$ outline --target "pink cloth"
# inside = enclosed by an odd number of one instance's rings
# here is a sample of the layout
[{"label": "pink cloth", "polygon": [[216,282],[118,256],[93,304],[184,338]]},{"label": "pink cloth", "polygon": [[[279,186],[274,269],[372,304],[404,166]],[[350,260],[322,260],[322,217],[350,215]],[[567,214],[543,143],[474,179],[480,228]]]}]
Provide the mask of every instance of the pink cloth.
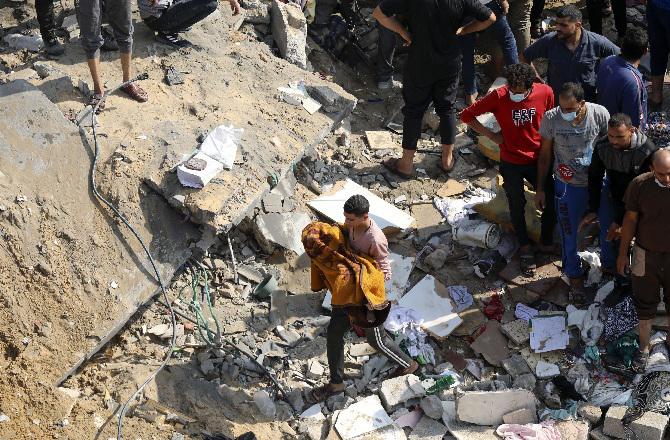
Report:
[{"label": "pink cloth", "polygon": [[527,424],[523,425],[515,424],[504,424],[499,426],[495,432],[505,440],[561,440],[561,435],[557,428],[553,425],[553,421],[545,421],[539,424]]},{"label": "pink cloth", "polygon": [[348,227],[349,239],[349,243],[352,249],[358,253],[371,256],[378,264],[385,277],[385,281],[391,279],[391,266],[388,258],[389,254],[387,238],[383,232],[372,219],[369,219],[370,223],[370,227],[363,233],[359,233],[354,240],[353,228]]}]

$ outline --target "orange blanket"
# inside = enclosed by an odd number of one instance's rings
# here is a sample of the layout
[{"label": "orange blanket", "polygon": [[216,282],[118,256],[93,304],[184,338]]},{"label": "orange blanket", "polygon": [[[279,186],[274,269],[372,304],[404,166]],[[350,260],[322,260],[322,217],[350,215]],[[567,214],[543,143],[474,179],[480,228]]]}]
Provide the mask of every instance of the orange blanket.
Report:
[{"label": "orange blanket", "polygon": [[385,295],[384,276],[375,261],[370,257],[353,253],[349,247],[345,227],[336,224],[332,225],[322,222],[312,222],[302,230],[302,241],[306,252],[311,259],[311,287],[313,291],[317,291],[328,288],[332,294],[332,306],[337,307],[357,306],[366,305],[372,309],[383,309],[387,304]]}]

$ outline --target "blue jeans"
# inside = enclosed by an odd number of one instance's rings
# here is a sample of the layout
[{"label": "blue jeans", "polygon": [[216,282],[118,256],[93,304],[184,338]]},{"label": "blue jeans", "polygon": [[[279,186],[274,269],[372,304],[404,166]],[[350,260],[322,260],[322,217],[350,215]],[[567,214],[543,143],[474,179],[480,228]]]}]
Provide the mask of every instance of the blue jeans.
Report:
[{"label": "blue jeans", "polygon": [[[490,28],[495,34],[495,36],[500,42],[505,65],[515,64],[519,63],[516,41],[514,35],[504,14],[498,2],[495,0],[485,4],[496,14],[497,20]],[[462,70],[465,93],[469,95],[477,93],[477,87],[475,71],[474,52],[477,35],[476,33],[471,33],[460,38],[460,42],[462,50]]]},{"label": "blue jeans", "polygon": [[586,213],[588,206],[588,189],[585,187],[579,187],[567,184],[555,178],[555,203],[561,239],[562,251],[562,265],[564,273],[570,278],[580,278],[584,273],[580,257],[578,255],[578,226]]},{"label": "blue jeans", "polygon": [[650,51],[650,68],[652,76],[661,76],[665,74],[666,69],[670,52],[670,9],[666,9],[658,5],[653,0],[648,2],[647,7],[647,14],[648,32]]}]

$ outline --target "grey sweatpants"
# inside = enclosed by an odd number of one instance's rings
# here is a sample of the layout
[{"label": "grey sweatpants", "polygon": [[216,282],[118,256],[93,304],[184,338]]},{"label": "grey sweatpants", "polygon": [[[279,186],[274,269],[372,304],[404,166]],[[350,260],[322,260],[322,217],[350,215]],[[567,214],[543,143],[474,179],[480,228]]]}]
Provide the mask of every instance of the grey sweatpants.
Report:
[{"label": "grey sweatpants", "polygon": [[[88,59],[99,58],[100,48],[104,42],[101,30],[102,15],[101,10],[101,0],[78,0],[76,5],[77,17],[80,29],[80,36],[83,48]],[[133,31],[131,0],[105,0],[105,12],[108,20],[112,28],[121,53],[129,53],[132,51]]]},{"label": "grey sweatpants", "polygon": [[[330,374],[330,382],[334,384],[339,384],[343,383],[344,377],[344,335],[351,327],[349,317],[345,311],[337,308],[333,308],[329,325],[327,331],[327,356]],[[399,346],[389,338],[382,324],[377,327],[365,329],[365,333],[369,344],[378,351],[382,353],[392,361],[404,368],[409,367],[412,362],[411,358],[401,350]]]}]

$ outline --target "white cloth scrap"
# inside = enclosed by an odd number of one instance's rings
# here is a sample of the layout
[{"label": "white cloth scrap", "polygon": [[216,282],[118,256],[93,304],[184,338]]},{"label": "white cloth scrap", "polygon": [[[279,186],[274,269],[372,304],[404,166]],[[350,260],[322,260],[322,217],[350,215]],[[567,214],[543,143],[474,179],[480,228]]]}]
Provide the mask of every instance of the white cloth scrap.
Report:
[{"label": "white cloth scrap", "polygon": [[405,347],[412,358],[416,358],[420,356],[428,363],[435,364],[435,353],[433,347],[426,342],[427,335],[420,326],[424,321],[415,310],[405,307],[400,306],[393,304],[388,316],[384,324],[384,328],[396,335],[395,341],[399,344],[403,342]]}]

